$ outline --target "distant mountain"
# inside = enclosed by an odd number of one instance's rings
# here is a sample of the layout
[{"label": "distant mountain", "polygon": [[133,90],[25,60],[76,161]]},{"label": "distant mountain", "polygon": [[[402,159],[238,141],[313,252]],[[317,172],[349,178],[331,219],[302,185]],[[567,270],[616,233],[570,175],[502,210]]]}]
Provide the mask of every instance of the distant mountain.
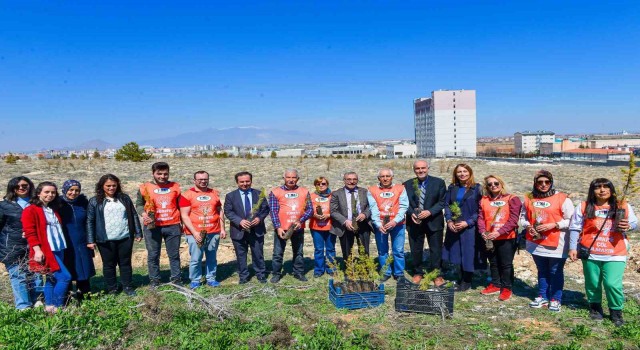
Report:
[{"label": "distant mountain", "polygon": [[151,145],[157,147],[183,147],[187,146],[211,144],[216,145],[259,145],[280,144],[348,141],[350,137],[343,134],[328,133],[324,131],[315,133],[296,130],[284,130],[254,127],[233,127],[221,129],[208,128],[200,131],[185,133],[169,137],[143,140],[139,141],[139,145]]},{"label": "distant mountain", "polygon": [[116,148],[117,146],[108,142],[99,139],[96,139],[88,141],[73,147],[71,148],[81,150],[88,149],[92,149],[103,150],[112,148]]}]

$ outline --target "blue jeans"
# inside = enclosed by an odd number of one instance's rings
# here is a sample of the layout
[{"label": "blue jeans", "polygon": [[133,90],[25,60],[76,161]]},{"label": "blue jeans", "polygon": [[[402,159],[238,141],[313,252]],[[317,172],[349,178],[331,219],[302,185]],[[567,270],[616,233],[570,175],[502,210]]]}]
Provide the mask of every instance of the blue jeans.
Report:
[{"label": "blue jeans", "polygon": [[533,258],[538,270],[538,295],[549,300],[555,300],[561,303],[564,283],[564,271],[563,271],[566,260],[565,258],[555,258],[533,255]]},{"label": "blue jeans", "polygon": [[37,297],[36,290],[36,283],[41,284],[42,278],[39,276],[35,276],[30,272],[25,264],[17,263],[9,266],[5,266],[9,274],[10,281],[14,297],[15,307],[19,310],[31,307],[35,302]]},{"label": "blue jeans", "polygon": [[397,224],[391,231],[384,235],[378,228],[375,228],[375,237],[378,254],[379,263],[382,268],[385,264],[389,253],[389,235],[391,239],[393,259],[393,263],[389,265],[386,271],[381,271],[382,275],[389,276],[393,273],[394,276],[401,276],[404,274],[405,264],[404,250],[405,240],[405,224]]},{"label": "blue jeans", "polygon": [[217,260],[216,256],[219,244],[220,236],[219,234],[207,234],[204,238],[204,242],[202,247],[198,247],[196,242],[192,235],[186,235],[186,239],[189,246],[190,257],[189,270],[189,277],[192,282],[200,282],[202,277],[202,259],[204,255],[206,258],[206,279],[208,283],[216,280],[217,264]]},{"label": "blue jeans", "polygon": [[53,253],[60,268],[60,270],[47,275],[46,278],[44,289],[45,304],[49,306],[61,307],[64,306],[67,293],[72,276],[63,263],[64,257],[64,251],[54,251]]},{"label": "blue jeans", "polygon": [[335,248],[336,240],[336,236],[330,233],[330,231],[321,231],[311,230],[311,234],[313,239],[314,249],[314,275],[321,275],[325,273],[333,273],[332,269],[329,268],[326,263],[327,260],[335,264],[335,260],[336,252]]}]

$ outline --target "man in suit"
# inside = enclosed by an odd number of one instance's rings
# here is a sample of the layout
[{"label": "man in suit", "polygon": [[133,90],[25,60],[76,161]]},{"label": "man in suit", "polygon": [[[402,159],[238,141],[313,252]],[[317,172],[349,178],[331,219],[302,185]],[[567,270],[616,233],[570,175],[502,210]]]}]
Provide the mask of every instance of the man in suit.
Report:
[{"label": "man in suit", "polygon": [[252,184],[252,174],[248,172],[245,171],[235,174],[235,180],[239,189],[226,194],[225,198],[224,209],[225,216],[230,220],[230,234],[235,250],[238,264],[239,278],[239,284],[246,284],[249,280],[249,273],[247,265],[247,254],[250,247],[251,250],[253,267],[257,278],[260,283],[266,283],[266,272],[263,252],[264,238],[266,231],[264,220],[269,215],[269,210],[267,199],[262,196],[260,191],[251,188]]},{"label": "man in suit", "polygon": [[441,268],[441,258],[443,241],[444,219],[443,213],[446,188],[444,180],[428,175],[429,166],[426,160],[416,160],[413,166],[416,177],[405,182],[404,186],[409,200],[409,207],[406,218],[410,248],[412,256],[414,273],[413,279],[414,283],[419,283],[424,273],[422,265],[422,259],[425,237],[426,235],[430,251],[430,260],[429,271]]},{"label": "man in suit", "polygon": [[[370,234],[371,230],[370,221],[371,214],[367,197],[367,189],[358,187],[358,175],[354,172],[348,172],[343,175],[344,187],[337,190],[332,193],[330,205],[330,214],[332,221],[332,226],[331,233],[339,237],[343,259],[346,261],[350,255],[353,245],[357,241],[359,247],[363,247],[366,254],[369,255]],[[353,221],[356,221],[357,231],[354,227]]]}]

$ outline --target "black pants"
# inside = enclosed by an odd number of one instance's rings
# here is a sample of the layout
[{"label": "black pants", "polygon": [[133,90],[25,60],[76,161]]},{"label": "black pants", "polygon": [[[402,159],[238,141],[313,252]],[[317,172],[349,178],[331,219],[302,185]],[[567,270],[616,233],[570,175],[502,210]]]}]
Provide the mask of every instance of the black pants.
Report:
[{"label": "black pants", "polygon": [[150,280],[160,281],[160,260],[162,240],[164,239],[166,251],[169,260],[171,276],[170,277],[171,282],[179,283],[181,279],[180,252],[179,252],[182,234],[180,225],[176,224],[167,226],[159,226],[150,230],[147,228],[144,229],[145,242],[148,253],[147,261]]},{"label": "black pants", "polygon": [[103,273],[108,292],[109,291],[117,290],[116,270],[116,266],[118,266],[120,271],[121,284],[126,288],[132,286],[132,267],[131,262],[133,243],[133,239],[129,237],[125,239],[113,241],[108,241],[97,244],[103,263]]},{"label": "black pants", "polygon": [[358,247],[363,247],[366,255],[369,255],[370,237],[370,231],[360,231],[356,234],[355,232],[349,230],[345,230],[344,234],[339,238],[343,259],[346,261],[351,253],[353,246],[357,241]]},{"label": "black pants", "polygon": [[509,239],[507,240],[493,240],[495,250],[492,252],[487,252],[488,258],[489,259],[492,282],[495,286],[503,288],[512,289],[514,275],[513,262],[516,246],[516,239]]},{"label": "black pants", "polygon": [[249,279],[249,272],[247,264],[247,257],[249,249],[251,250],[253,268],[259,281],[266,278],[265,273],[265,263],[263,254],[264,236],[257,237],[253,232],[245,232],[243,238],[240,240],[232,240],[237,258],[239,278],[241,282]]},{"label": "black pants", "polygon": [[[296,276],[300,276],[304,275],[304,261],[303,254],[304,234],[304,230],[299,230],[294,232],[290,239],[292,248],[293,258],[293,274]],[[287,240],[282,239],[278,236],[277,231],[274,234],[274,244],[272,262],[272,275],[281,275],[282,273],[283,257],[287,242]]]},{"label": "black pants", "polygon": [[408,236],[412,260],[414,275],[424,275],[423,263],[422,259],[425,240],[426,237],[430,251],[428,271],[431,271],[435,269],[442,269],[443,228],[435,231],[429,230],[426,225],[419,225],[407,224]]}]

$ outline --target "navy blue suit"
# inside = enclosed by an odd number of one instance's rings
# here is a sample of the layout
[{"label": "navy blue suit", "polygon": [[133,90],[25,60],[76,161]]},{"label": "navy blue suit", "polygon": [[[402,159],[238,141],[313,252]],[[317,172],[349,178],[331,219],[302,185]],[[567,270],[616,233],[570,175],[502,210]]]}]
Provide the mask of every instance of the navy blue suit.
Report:
[{"label": "navy blue suit", "polygon": [[[247,254],[250,247],[251,251],[253,267],[259,280],[266,280],[266,272],[263,250],[266,229],[264,221],[269,214],[268,200],[265,198],[256,212],[256,217],[260,218],[260,223],[252,228],[247,232],[242,229],[240,223],[243,219],[247,219],[243,202],[243,198],[239,190],[235,190],[225,195],[224,210],[224,214],[230,221],[230,235],[235,249],[239,272],[239,277],[241,282],[246,282],[249,278],[249,273],[247,263]],[[260,191],[251,188],[252,196],[252,206],[258,202]]]}]

